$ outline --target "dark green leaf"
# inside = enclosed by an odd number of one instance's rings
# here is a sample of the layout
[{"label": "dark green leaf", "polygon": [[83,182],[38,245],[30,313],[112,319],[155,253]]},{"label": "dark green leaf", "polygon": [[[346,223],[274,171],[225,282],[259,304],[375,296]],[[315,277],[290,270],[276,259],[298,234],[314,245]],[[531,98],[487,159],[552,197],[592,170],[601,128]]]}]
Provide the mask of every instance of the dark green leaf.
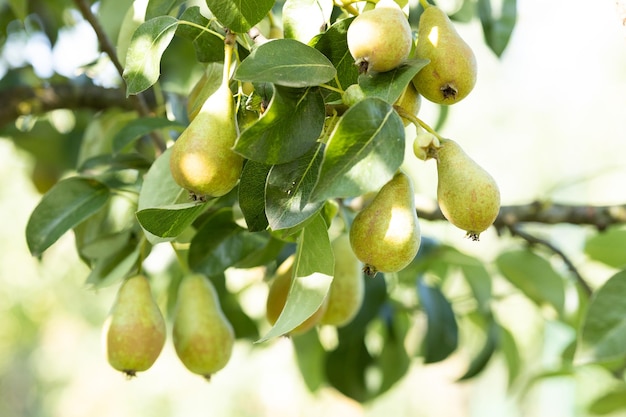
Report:
[{"label": "dark green leaf", "polygon": [[326,352],[319,340],[317,332],[310,331],[299,335],[291,336],[295,351],[297,363],[304,381],[308,389],[312,392],[316,391],[325,383],[324,365],[326,358]]},{"label": "dark green leaf", "polygon": [[313,150],[292,162],[273,166],[267,179],[265,199],[265,209],[269,225],[274,230],[295,227],[310,217],[322,207],[325,202],[309,202],[309,197],[316,182],[322,157],[323,144],[319,144]]},{"label": "dark green leaf", "polygon": [[459,264],[465,278],[468,283],[477,302],[479,309],[482,313],[486,314],[491,310],[492,282],[489,273],[481,261],[466,255],[462,255],[465,256],[467,261]]},{"label": "dark green leaf", "polygon": [[502,326],[500,326],[499,333],[499,347],[504,356],[508,371],[508,383],[510,388],[520,373],[521,365],[521,360],[519,351],[517,347],[517,344],[513,335],[509,330]]},{"label": "dark green leaf", "polygon": [[[313,39],[312,44],[329,59],[336,69],[337,73],[337,78],[340,84],[338,85],[334,79],[329,81],[329,85],[336,87],[342,90],[353,84],[357,83],[358,77],[358,69],[353,58],[349,52],[347,45],[347,29],[354,18],[349,18],[340,20],[334,24],[323,34]],[[337,101],[341,100],[341,95],[336,92],[328,90],[324,90],[325,97],[327,101]]]},{"label": "dark green leaf", "polygon": [[334,259],[328,235],[327,226],[321,215],[317,214],[302,230],[298,239],[291,285],[285,305],[274,326],[258,342],[262,342],[287,333],[299,325],[318,310],[327,294],[334,272]]},{"label": "dark green leaf", "polygon": [[367,97],[377,97],[391,104],[395,103],[416,74],[429,62],[428,60],[418,59],[409,61],[402,65],[390,71],[379,73],[365,73],[360,75],[358,79],[358,83]]},{"label": "dark green leaf", "polygon": [[293,39],[276,39],[263,44],[257,48],[245,59],[241,63],[235,73],[235,79],[253,82],[266,82],[289,87],[299,88],[319,85],[332,79],[336,73],[334,66],[324,55],[314,48]]},{"label": "dark green leaf", "polygon": [[135,239],[130,239],[128,244],[115,253],[108,256],[95,259],[91,265],[91,270],[85,282],[95,289],[101,288],[113,284],[122,280],[129,275],[132,271],[136,269],[141,251],[141,247]]},{"label": "dark green leaf", "polygon": [[517,0],[504,0],[500,7],[501,12],[499,17],[494,16],[491,5],[491,0],[478,0],[478,10],[486,43],[499,58],[507,46],[516,23],[517,11]]},{"label": "dark green leaf", "polygon": [[621,268],[626,266],[626,230],[622,228],[611,228],[606,231],[594,235],[585,243],[585,253],[590,257],[595,260],[616,268]]},{"label": "dark green leaf", "polygon": [[339,197],[354,197],[370,191],[376,191],[391,179],[403,162],[405,144],[403,123],[391,105],[378,98],[366,98],[349,108],[341,118],[332,133],[326,147],[318,181],[311,198],[316,201]]},{"label": "dark green leaf", "polygon": [[167,128],[182,131],[185,127],[178,122],[169,120],[165,118],[149,117],[131,120],[113,137],[113,151],[116,153],[120,152],[125,148],[141,137],[155,130]]},{"label": "dark green leaf", "polygon": [[226,278],[224,274],[219,274],[209,277],[216,290],[219,298],[222,310],[227,319],[232,325],[237,339],[244,338],[254,340],[258,339],[259,333],[255,321],[250,318],[243,310],[237,294],[230,291],[226,286]]},{"label": "dark green leaf", "polygon": [[173,240],[192,224],[192,223],[206,207],[207,203],[199,202],[192,202],[146,209],[140,210],[136,213],[138,221],[145,230],[156,236],[161,238],[165,241]]},{"label": "dark green leaf", "polygon": [[390,321],[385,327],[384,344],[381,352],[376,358],[376,362],[382,374],[382,379],[380,387],[376,391],[376,395],[380,395],[394,386],[407,372],[410,366],[411,361],[409,356],[406,351],[404,341],[411,323],[408,314],[397,311],[391,311],[392,316]]},{"label": "dark green leaf", "polygon": [[211,27],[211,22],[200,13],[199,7],[196,6],[187,8],[179,18],[179,25],[177,29],[176,34],[190,40],[193,44],[198,62],[218,62],[223,63],[224,59],[224,40],[216,35],[216,34],[200,28],[210,29],[215,32]]},{"label": "dark green leaf", "polygon": [[337,390],[348,397],[360,402],[364,402],[371,398],[371,394],[367,388],[365,373],[369,366],[373,363],[373,359],[366,347],[362,336],[358,338],[350,338],[339,344],[336,349],[328,353],[325,365],[325,370],[328,382]]},{"label": "dark green leaf", "polygon": [[265,212],[265,188],[266,182],[271,166],[254,161],[248,160],[244,166],[240,179],[239,187],[238,191],[239,195],[239,205],[244,217],[249,231],[254,232],[265,230],[269,224]]},{"label": "dark green leaf", "polygon": [[496,264],[503,275],[514,285],[518,288],[529,298],[539,305],[546,303],[551,304],[559,314],[563,311],[565,295],[564,294],[564,282],[562,277],[555,271],[547,260],[529,250],[519,250],[501,254],[496,260]]},{"label": "dark green leaf", "polygon": [[318,88],[302,89],[294,89],[286,87],[275,86],[273,95],[268,108],[259,120],[242,132],[235,144],[235,150],[249,159],[267,164],[280,164],[292,161],[301,156],[311,149],[319,137],[324,127],[325,112],[323,99]]},{"label": "dark green leaf", "polygon": [[472,378],[482,372],[489,362],[495,351],[499,340],[500,327],[496,323],[492,321],[489,326],[485,343],[479,353],[472,359],[469,367],[464,375],[458,380],[463,381]]},{"label": "dark green leaf", "polygon": [[146,170],[150,168],[151,162],[143,155],[136,153],[115,154],[107,153],[86,159],[80,166],[77,171],[81,173],[92,173],[97,172],[102,173],[107,171],[112,173],[116,171],[133,170]]},{"label": "dark green leaf", "polygon": [[231,208],[223,208],[212,214],[199,228],[191,241],[188,256],[189,265],[192,270],[203,273],[207,276],[212,276],[223,273],[226,269],[234,265],[256,250],[264,246],[269,240],[268,235],[247,233],[247,231],[235,223]]},{"label": "dark green leaf", "polygon": [[613,388],[608,392],[595,399],[589,407],[588,411],[595,415],[604,415],[609,414],[626,409],[626,384],[622,383],[621,384]]},{"label": "dark green leaf", "polygon": [[72,177],[59,182],[47,192],[31,214],[26,227],[26,238],[29,249],[33,256],[39,256],[65,233],[101,209],[106,203],[109,197],[109,189],[102,183],[93,179],[78,177]]},{"label": "dark green leaf", "polygon": [[149,20],[153,18],[161,16],[166,15],[177,6],[185,2],[182,0],[150,0],[147,6],[145,19]]},{"label": "dark green leaf", "polygon": [[150,20],[140,25],[133,35],[126,57],[126,66],[124,70],[123,77],[126,82],[127,88],[127,95],[136,94],[141,92],[147,89],[157,81],[160,75],[160,62],[163,54],[174,36],[178,24],[178,20],[170,16],[161,16]]},{"label": "dark green leaf", "polygon": [[264,18],[270,10],[274,4],[274,0],[206,0],[207,5],[213,14],[221,24],[230,30],[237,33],[245,33]]},{"label": "dark green leaf", "polygon": [[623,358],[626,354],[626,270],[622,270],[614,275],[600,288],[595,292],[590,301],[578,343],[575,359],[576,363],[592,363],[612,361],[619,358]]},{"label": "dark green leaf", "polygon": [[449,355],[455,351],[458,345],[458,326],[451,305],[444,295],[438,287],[429,285],[422,278],[417,280],[417,287],[419,299],[422,306],[427,317],[427,330],[423,345],[424,363],[430,363],[437,362],[446,359]]}]

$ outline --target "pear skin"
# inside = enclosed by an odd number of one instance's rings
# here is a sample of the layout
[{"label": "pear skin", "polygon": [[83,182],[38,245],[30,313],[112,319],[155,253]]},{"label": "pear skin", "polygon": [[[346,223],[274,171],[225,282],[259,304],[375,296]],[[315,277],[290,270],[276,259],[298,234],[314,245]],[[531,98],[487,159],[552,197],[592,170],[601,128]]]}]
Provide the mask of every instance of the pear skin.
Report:
[{"label": "pear skin", "polygon": [[350,242],[353,250],[358,259],[365,264],[364,272],[372,277],[378,272],[398,272],[407,266],[417,254],[421,241],[420,229],[416,212],[412,183],[408,176],[399,171],[394,177],[381,188],[371,203],[356,215],[350,229]]},{"label": "pear skin", "polygon": [[179,288],[173,320],[173,343],[178,357],[188,370],[209,379],[211,375],[225,367],[231,357],[235,339],[234,330],[222,311],[216,291],[212,283],[204,275],[195,273],[184,277]]},{"label": "pear skin", "polygon": [[500,207],[500,193],[497,185],[493,177],[468,156],[460,146],[454,140],[444,139],[436,150],[437,170],[438,175],[437,196],[439,206],[443,214],[449,222],[467,232],[467,236],[474,240],[478,240],[480,233],[492,225],[498,215]]},{"label": "pear skin", "polygon": [[147,370],[152,366],[158,357],[164,345],[166,337],[166,329],[164,319],[159,308],[153,298],[148,280],[144,275],[137,275],[127,279],[122,283],[110,313],[104,325],[105,347],[107,360],[113,368],[125,373],[129,376],[133,376],[138,372]]},{"label": "pear skin", "polygon": [[339,236],[332,241],[332,245],[335,262],[333,280],[329,289],[327,308],[319,323],[322,324],[333,325],[339,327],[345,326],[352,321],[360,309],[363,303],[365,286],[364,285],[361,263],[352,251],[348,234],[344,233]]},{"label": "pear skin", "polygon": [[[278,319],[286,303],[293,275],[293,268],[295,261],[295,256],[292,254],[280,265],[271,281],[266,302],[266,317],[269,323],[274,325]],[[288,333],[291,335],[297,335],[305,333],[317,325],[326,310],[328,297],[327,296],[321,306],[308,318]]]},{"label": "pear skin", "polygon": [[415,52],[416,58],[430,60],[430,63],[423,67],[413,79],[414,84],[421,95],[430,101],[438,104],[451,105],[465,98],[471,91],[476,83],[477,69],[476,59],[472,50],[469,46],[460,36],[446,14],[436,6],[428,6],[420,17],[418,29],[418,37]]},{"label": "pear skin", "polygon": [[[413,116],[417,116],[421,107],[421,97],[413,83],[409,83],[402,94],[394,104],[394,107],[399,107],[405,112]],[[411,120],[402,117],[402,120],[405,127],[412,123]]]},{"label": "pear skin", "polygon": [[202,200],[207,197],[218,197],[226,194],[234,188],[241,174],[244,159],[232,149],[238,134],[234,100],[229,85],[229,73],[231,54],[227,53],[224,73],[220,86],[206,100],[191,122],[175,142],[172,148],[170,159],[170,170],[173,178],[177,184]]},{"label": "pear skin", "polygon": [[348,29],[347,35],[348,48],[361,73],[372,71],[381,72],[389,71],[397,67],[407,59],[412,47],[412,32],[406,16],[399,6],[393,0],[380,0],[375,8],[361,13],[353,20]]}]

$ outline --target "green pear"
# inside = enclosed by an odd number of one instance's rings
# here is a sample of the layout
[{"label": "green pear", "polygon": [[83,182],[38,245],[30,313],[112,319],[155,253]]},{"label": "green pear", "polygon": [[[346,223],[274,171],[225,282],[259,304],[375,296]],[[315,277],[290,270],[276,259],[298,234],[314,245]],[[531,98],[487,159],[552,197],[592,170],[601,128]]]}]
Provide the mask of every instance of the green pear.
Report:
[{"label": "green pear", "polygon": [[[291,284],[293,273],[293,268],[295,261],[295,255],[292,254],[278,267],[271,281],[266,301],[266,317],[269,323],[274,325],[278,319],[286,303]],[[327,296],[320,307],[308,318],[289,332],[290,335],[297,335],[305,333],[317,325],[325,312],[327,307]]]},{"label": "green pear", "polygon": [[364,297],[364,285],[362,269],[360,262],[352,250],[350,243],[349,235],[345,233],[339,236],[332,241],[332,246],[334,257],[334,276],[328,294],[327,308],[319,323],[324,324],[333,325],[339,327],[344,326],[351,322],[362,306]]},{"label": "green pear", "polygon": [[129,376],[133,376],[138,372],[148,370],[157,359],[164,345],[166,337],[166,329],[164,319],[159,308],[153,298],[148,280],[144,275],[136,275],[125,280],[118,291],[117,297],[104,326],[105,348],[107,360],[113,368],[123,372]]},{"label": "green pear", "polygon": [[415,52],[416,58],[427,59],[431,62],[423,67],[412,80],[419,93],[427,99],[435,103],[448,105],[456,103],[466,97],[471,91],[476,83],[477,67],[475,56],[471,48],[460,36],[446,14],[436,6],[428,6],[420,17],[418,29],[418,37]]},{"label": "green pear", "polygon": [[351,23],[347,32],[347,44],[350,52],[361,72],[373,71],[378,72],[385,72],[396,68],[407,59],[412,47],[412,32],[406,16],[399,6],[392,0],[380,0],[375,8],[359,14]]},{"label": "green pear", "polygon": [[170,158],[170,170],[173,178],[179,185],[201,199],[208,197],[219,197],[231,191],[236,185],[241,173],[243,165],[243,158],[232,149],[238,134],[234,102],[232,93],[229,87],[229,72],[231,55],[227,53],[221,84],[206,100],[193,119],[173,145]]},{"label": "green pear", "polygon": [[204,376],[207,380],[213,374],[226,366],[231,357],[235,340],[234,330],[222,311],[216,291],[212,283],[202,274],[195,273],[184,277],[179,287],[176,305],[173,317],[173,343],[178,357],[189,371]]},{"label": "green pear", "polygon": [[350,229],[350,242],[356,257],[365,264],[364,272],[372,277],[378,272],[396,272],[402,270],[413,260],[417,253],[421,242],[420,229],[416,212],[413,189],[410,178],[402,172],[397,172],[394,177],[381,188],[371,203],[356,215]]},{"label": "green pear", "polygon": [[449,222],[467,232],[467,236],[474,240],[478,240],[479,234],[492,225],[498,215],[500,207],[500,193],[497,185],[493,177],[468,156],[454,140],[444,139],[436,150],[437,171],[438,175],[437,196],[439,206],[443,214]]}]

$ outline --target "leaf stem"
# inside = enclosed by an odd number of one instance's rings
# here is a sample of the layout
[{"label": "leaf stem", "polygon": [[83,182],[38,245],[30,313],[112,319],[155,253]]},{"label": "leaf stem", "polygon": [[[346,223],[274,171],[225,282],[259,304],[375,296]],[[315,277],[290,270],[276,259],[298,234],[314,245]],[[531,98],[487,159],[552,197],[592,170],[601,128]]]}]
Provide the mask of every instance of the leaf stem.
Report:
[{"label": "leaf stem", "polygon": [[338,93],[341,94],[345,93],[344,92],[344,90],[327,84],[320,84],[319,86]]},{"label": "leaf stem", "polygon": [[419,0],[419,2],[424,9],[429,8],[427,7],[431,7],[431,4],[426,0]]},{"label": "leaf stem", "polygon": [[335,6],[342,8],[347,12],[355,16],[357,16],[360,14],[358,10],[352,4],[356,2],[361,0],[335,0],[334,3]]},{"label": "leaf stem", "polygon": [[184,20],[179,20],[179,25],[186,25],[194,27],[200,30],[211,34],[223,40],[225,39],[225,36],[217,32],[212,30],[205,26],[199,25],[193,22]]}]

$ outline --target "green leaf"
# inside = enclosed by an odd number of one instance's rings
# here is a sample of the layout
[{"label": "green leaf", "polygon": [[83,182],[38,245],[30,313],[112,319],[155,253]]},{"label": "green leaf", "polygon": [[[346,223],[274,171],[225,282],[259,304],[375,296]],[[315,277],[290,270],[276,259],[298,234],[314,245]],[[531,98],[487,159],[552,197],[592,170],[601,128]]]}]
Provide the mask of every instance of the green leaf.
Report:
[{"label": "green leaf", "polygon": [[263,113],[262,117],[243,132],[237,139],[234,149],[248,159],[267,164],[280,164],[292,161],[306,153],[314,146],[323,130],[325,117],[324,101],[318,88],[296,89],[278,86],[274,86],[274,93],[267,110]]},{"label": "green leaf", "polygon": [[383,349],[376,358],[376,362],[382,374],[382,381],[375,394],[380,395],[394,386],[407,372],[410,366],[411,360],[405,348],[404,340],[411,325],[410,316],[406,313],[390,310],[391,319],[387,321],[385,328]]},{"label": "green leaf", "polygon": [[370,367],[374,360],[366,348],[363,337],[357,338],[350,338],[339,344],[337,348],[329,353],[326,358],[325,369],[328,381],[333,387],[346,396],[360,402],[364,402],[371,398],[371,394],[367,388],[365,372]]},{"label": "green leaf", "polygon": [[555,271],[547,260],[529,250],[519,250],[501,254],[496,260],[496,265],[505,278],[522,291],[526,296],[539,305],[547,303],[553,306],[559,314],[563,311],[565,295],[564,284],[563,278]]},{"label": "green leaf", "polygon": [[146,15],[145,19],[148,20],[161,16],[166,15],[177,6],[185,2],[183,0],[149,0],[146,10]]},{"label": "green leaf", "polygon": [[331,283],[334,271],[334,259],[328,235],[327,225],[319,213],[303,228],[298,239],[291,285],[285,305],[280,315],[272,328],[257,342],[262,342],[274,337],[280,336],[287,333],[299,325],[317,311],[326,296]]},{"label": "green leaf", "polygon": [[226,318],[232,325],[237,339],[244,338],[254,340],[258,339],[259,333],[255,321],[250,318],[243,310],[237,294],[229,290],[226,286],[226,278],[224,274],[220,274],[209,277],[215,288],[223,311]]},{"label": "green leaf", "polygon": [[237,33],[245,33],[264,18],[270,10],[274,4],[274,0],[206,0],[209,9],[221,24],[230,30]]},{"label": "green leaf", "polygon": [[110,194],[109,189],[102,183],[93,179],[78,177],[73,177],[61,181],[54,185],[42,198],[31,214],[26,227],[26,238],[29,249],[33,256],[39,256],[64,234],[101,209],[107,202]]},{"label": "green leaf", "polygon": [[606,362],[626,357],[626,270],[622,270],[614,275],[595,292],[590,301],[578,343],[575,358],[575,363],[591,363]]},{"label": "green leaf", "polygon": [[477,355],[472,359],[469,367],[463,376],[458,380],[461,381],[471,379],[483,371],[489,362],[495,352],[499,339],[500,327],[494,321],[490,321],[487,336],[483,347]]},{"label": "green leaf", "polygon": [[606,231],[594,235],[586,242],[584,252],[591,258],[595,260],[606,264],[612,267],[619,268],[626,266],[626,250],[623,249],[626,247],[626,229],[620,228],[611,228]]},{"label": "green leaf", "polygon": [[184,130],[185,126],[178,122],[169,120],[165,118],[153,117],[148,117],[131,120],[113,137],[113,152],[118,153],[141,137],[155,130],[168,128],[180,131]]},{"label": "green leaf", "polygon": [[459,251],[458,256],[465,257],[466,261],[459,264],[465,278],[468,283],[477,302],[479,310],[484,314],[489,313],[491,309],[492,293],[492,281],[489,273],[482,262],[475,258],[462,254]]},{"label": "green leaf", "polygon": [[302,334],[291,336],[295,351],[297,363],[304,381],[308,389],[312,392],[316,391],[325,383],[324,364],[326,360],[326,352],[319,339],[317,332],[310,331]]},{"label": "green leaf", "polygon": [[354,197],[370,191],[376,191],[391,179],[402,163],[404,156],[405,140],[403,123],[391,105],[378,98],[366,98],[349,108],[337,124],[331,135],[326,147],[318,181],[311,197],[316,201],[339,197]]},{"label": "green leaf", "polygon": [[294,39],[307,44],[314,36],[318,35],[330,18],[332,10],[332,2],[322,2],[318,0],[286,0],[283,6],[282,15],[284,37]]},{"label": "green leaf", "polygon": [[309,202],[309,197],[316,182],[322,158],[323,145],[320,144],[311,151],[294,161],[284,164],[273,166],[269,173],[267,180],[265,198],[265,209],[269,225],[274,230],[279,230],[294,227],[303,222],[319,210],[325,202]]},{"label": "green leaf", "polygon": [[427,330],[423,345],[424,363],[430,363],[442,361],[455,351],[458,345],[458,326],[451,305],[439,288],[435,286],[428,285],[422,277],[417,282],[417,287],[419,299],[427,317]]},{"label": "green leaf", "polygon": [[517,347],[517,344],[513,335],[509,330],[502,326],[499,327],[499,347],[504,356],[508,371],[508,384],[510,388],[520,373],[521,367],[521,360],[520,353]]},{"label": "green leaf", "polygon": [[249,232],[256,232],[265,230],[269,224],[265,212],[265,188],[267,177],[272,166],[254,161],[248,160],[244,166],[240,179],[238,191],[239,195],[239,205],[242,212],[248,228]]},{"label": "green leaf", "polygon": [[594,415],[604,415],[609,414],[626,409],[626,385],[622,382],[608,392],[595,399],[589,407],[588,412]]},{"label": "green leaf", "polygon": [[430,62],[427,60],[419,59],[408,61],[402,65],[390,71],[379,73],[365,73],[360,75],[358,79],[358,83],[367,97],[377,97],[391,104],[395,103],[416,74],[425,66]]},{"label": "green leaf", "polygon": [[517,0],[503,0],[498,8],[501,10],[499,18],[493,15],[491,4],[491,0],[478,0],[478,11],[481,22],[486,43],[499,58],[507,46],[516,23],[517,11]]},{"label": "green leaf", "polygon": [[293,39],[275,39],[263,44],[252,51],[250,55],[242,61],[235,73],[234,78],[242,81],[259,82],[267,82],[288,87],[300,88],[311,86],[317,86],[330,80],[335,76],[336,70],[330,61],[318,50]]},{"label": "green leaf", "polygon": [[126,82],[127,88],[127,95],[136,94],[145,90],[152,86],[158,79],[160,75],[160,62],[163,54],[174,36],[178,24],[178,20],[170,16],[161,16],[150,20],[140,25],[134,33],[130,43],[126,58],[126,66],[123,73],[123,77]]},{"label": "green leaf", "polygon": [[[198,62],[218,62],[223,63],[224,59],[224,40],[214,34],[215,30],[211,28],[211,22],[202,15],[199,7],[195,6],[186,9],[179,18],[179,25],[176,31],[176,34],[188,39],[192,42]],[[200,28],[211,29],[212,32]]]},{"label": "green leaf", "polygon": [[200,272],[210,277],[222,273],[228,268],[233,266],[259,248],[264,246],[270,238],[264,234],[251,234],[234,222],[232,208],[223,208],[212,214],[198,229],[191,241],[188,254],[189,267],[196,272]]},{"label": "green leaf", "polygon": [[[353,58],[350,53],[347,46],[347,30],[354,17],[340,20],[334,24],[325,32],[311,41],[312,45],[326,56],[336,68],[337,74],[336,78],[339,82],[338,85],[335,79],[329,81],[329,85],[336,87],[342,90],[353,84],[357,83],[358,77],[358,69]],[[323,92],[327,101],[341,101],[341,95],[337,92],[324,89]]]},{"label": "green leaf", "polygon": [[138,221],[145,230],[156,236],[168,241],[175,239],[180,234],[206,209],[207,203],[201,202],[192,202],[153,208],[149,208],[141,210],[136,213]]},{"label": "green leaf", "polygon": [[135,239],[130,239],[128,244],[115,253],[108,256],[95,259],[90,266],[91,270],[85,282],[94,289],[102,288],[120,281],[129,275],[137,266],[141,251],[141,246]]}]

